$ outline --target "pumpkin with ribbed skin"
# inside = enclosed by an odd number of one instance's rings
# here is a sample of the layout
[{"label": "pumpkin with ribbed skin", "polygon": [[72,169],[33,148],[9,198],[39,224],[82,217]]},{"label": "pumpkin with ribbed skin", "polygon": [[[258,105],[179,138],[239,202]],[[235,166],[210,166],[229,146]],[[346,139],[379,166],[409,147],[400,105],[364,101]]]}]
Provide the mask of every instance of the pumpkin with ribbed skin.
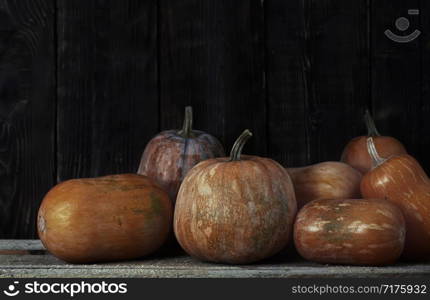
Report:
[{"label": "pumpkin with ribbed skin", "polygon": [[38,213],[38,234],[45,247],[54,255],[68,262],[75,263],[88,263],[106,261],[113,261],[137,258],[151,253],[158,249],[166,240],[170,231],[173,214],[173,208],[167,193],[146,176],[131,174],[121,174],[94,178],[76,179],[68,180],[57,185],[50,190],[44,198]]},{"label": "pumpkin with ribbed skin", "polygon": [[191,107],[186,107],[184,125],[182,130],[169,130],[161,132],[150,141],[146,147],[142,156],[138,171],[137,173],[148,176],[153,179],[167,191],[172,201],[175,202],[178,190],[183,179],[189,170],[200,161],[211,158],[225,156],[223,147],[219,141],[214,137],[202,131],[192,130],[192,111]]},{"label": "pumpkin with ribbed skin", "polygon": [[239,156],[246,139],[252,135],[247,129],[239,138],[233,147],[230,157],[211,159],[201,162],[190,171],[184,180],[179,191],[174,214],[174,230],[178,241],[182,247],[188,254],[205,261],[242,264],[254,262],[268,257],[275,254],[285,247],[291,236],[293,220],[296,212],[296,203],[293,185],[287,171],[280,165],[271,159],[254,156]]},{"label": "pumpkin with ribbed skin", "polygon": [[305,259],[322,263],[364,265],[385,265],[393,263],[400,257],[404,246],[405,234],[405,222],[401,211],[393,204],[382,199],[323,199],[313,201],[304,206],[299,212],[296,219],[294,229],[294,237],[296,249]]}]

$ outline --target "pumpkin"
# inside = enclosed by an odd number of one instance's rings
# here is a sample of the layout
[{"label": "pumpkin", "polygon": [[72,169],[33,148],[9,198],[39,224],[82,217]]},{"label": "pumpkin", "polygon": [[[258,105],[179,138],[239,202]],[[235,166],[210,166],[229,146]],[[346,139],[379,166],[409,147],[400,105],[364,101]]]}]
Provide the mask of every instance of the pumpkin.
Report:
[{"label": "pumpkin", "polygon": [[394,203],[401,209],[405,217],[406,225],[406,238],[403,256],[411,260],[430,259],[430,180],[418,162],[411,156],[407,154],[392,156],[388,158],[382,158],[376,149],[372,138],[368,138],[368,144],[369,152],[373,160],[374,168],[364,176],[361,185],[361,191],[364,197],[377,197],[385,199]]},{"label": "pumpkin", "polygon": [[293,182],[296,195],[297,204],[299,209],[309,202],[321,199],[340,199],[357,198],[361,197],[360,190],[360,185],[362,174],[358,171],[347,164],[339,162],[324,162],[304,167],[287,169]]},{"label": "pumpkin", "polygon": [[192,107],[185,107],[185,117],[182,130],[169,130],[161,132],[148,143],[143,153],[137,173],[148,176],[153,179],[168,192],[171,200],[175,202],[179,187],[184,177],[191,168],[199,162],[206,159],[223,156],[225,155],[223,147],[219,141],[213,136],[202,131],[192,129],[192,124],[193,120],[192,113]]},{"label": "pumpkin", "polygon": [[92,178],[67,180],[53,187],[43,199],[38,214],[37,225],[39,237],[46,248],[54,255],[65,261],[73,263],[86,263],[132,259],[147,255],[157,250],[164,242],[168,236],[173,216],[173,208],[166,192],[147,177],[135,174],[121,174]]},{"label": "pumpkin", "polygon": [[241,264],[255,262],[271,256],[283,249],[287,244],[291,236],[293,220],[297,209],[293,185],[287,172],[280,164],[268,158],[240,155],[248,137],[253,136],[249,130],[245,130],[234,144],[229,157],[211,159],[198,163],[186,176],[180,188],[175,208],[174,221],[174,230],[177,240],[185,251],[192,256],[205,261],[236,264]]},{"label": "pumpkin", "polygon": [[365,121],[368,131],[367,136],[360,136],[353,139],[348,143],[344,149],[341,157],[341,161],[350,165],[364,174],[371,170],[372,166],[372,162],[367,149],[367,138],[372,136],[378,152],[384,157],[388,157],[392,155],[405,154],[407,153],[405,148],[401,142],[394,138],[389,136],[381,136],[377,129],[373,120],[368,110],[366,110],[365,117]]},{"label": "pumpkin", "polygon": [[401,211],[393,204],[387,201],[379,199],[323,199],[311,202],[304,206],[298,213],[294,228],[294,237],[296,249],[305,259],[321,263],[363,265],[386,265],[395,262],[401,254],[404,246],[405,232],[405,223]]}]

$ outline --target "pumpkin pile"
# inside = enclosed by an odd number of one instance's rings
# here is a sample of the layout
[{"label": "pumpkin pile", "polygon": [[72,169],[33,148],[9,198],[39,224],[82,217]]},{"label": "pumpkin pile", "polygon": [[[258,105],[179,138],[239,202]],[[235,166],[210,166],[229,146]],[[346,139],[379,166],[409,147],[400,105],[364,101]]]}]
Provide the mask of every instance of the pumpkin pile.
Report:
[{"label": "pumpkin pile", "polygon": [[154,253],[174,234],[182,249],[190,255],[201,260],[218,263],[243,264],[256,262],[272,256],[282,251],[288,253],[288,244],[293,241],[298,253],[305,259],[321,263],[361,265],[387,265],[395,262],[401,257],[408,259],[430,259],[430,180],[416,160],[406,153],[405,147],[396,139],[380,135],[368,111],[364,115],[369,134],[352,139],[346,146],[339,162],[330,161],[298,168],[285,168],[270,158],[241,154],[252,133],[248,130],[243,131],[234,144],[229,156],[225,156],[224,148],[216,138],[202,131],[193,130],[192,107],[186,107],[183,129],[163,131],[149,142],[143,153],[137,174],[121,174],[92,178],[68,180],[53,187],[44,198],[39,210],[37,222],[39,237],[47,249],[57,257],[71,263],[89,263],[135,259]]}]

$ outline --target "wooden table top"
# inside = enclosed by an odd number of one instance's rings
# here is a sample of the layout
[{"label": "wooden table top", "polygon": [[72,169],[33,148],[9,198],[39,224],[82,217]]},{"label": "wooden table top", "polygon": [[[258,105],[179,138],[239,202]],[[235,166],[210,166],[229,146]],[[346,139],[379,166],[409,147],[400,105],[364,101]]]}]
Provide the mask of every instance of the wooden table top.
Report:
[{"label": "wooden table top", "polygon": [[394,265],[381,267],[346,266],[324,265],[305,261],[296,255],[291,256],[279,255],[271,259],[258,264],[246,265],[228,265],[207,263],[198,261],[183,253],[167,254],[160,254],[138,260],[121,262],[78,265],[66,263],[47,253],[39,240],[0,240],[0,252],[7,253],[0,256],[0,277],[49,277],[53,278],[68,277],[78,277],[95,278],[102,277],[113,278],[136,277],[159,278],[288,278],[349,278],[353,277],[366,278],[396,277],[400,278],[424,276],[430,275],[430,263],[412,263],[400,262]]}]

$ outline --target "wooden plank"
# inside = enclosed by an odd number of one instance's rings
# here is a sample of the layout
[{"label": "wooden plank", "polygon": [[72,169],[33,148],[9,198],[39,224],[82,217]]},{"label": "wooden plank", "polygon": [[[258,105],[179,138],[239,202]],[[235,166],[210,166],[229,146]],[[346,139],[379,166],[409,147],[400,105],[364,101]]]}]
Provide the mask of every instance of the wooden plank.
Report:
[{"label": "wooden plank", "polygon": [[82,0],[74,1],[58,0],[58,166],[58,181],[70,178],[94,176],[125,172],[136,172],[142,152],[147,142],[158,130],[157,43],[157,1],[140,1],[136,0],[118,1],[111,0],[101,1],[88,1]]},{"label": "wooden plank", "polygon": [[[419,1],[415,0],[407,1],[395,0],[372,1],[372,37],[371,41],[372,47],[372,100],[375,119],[381,134],[394,136],[404,143],[409,153],[421,160],[426,154],[418,150],[420,145],[420,117],[422,113],[421,100],[421,86],[420,37],[408,43],[399,43],[391,40],[383,33],[388,29],[398,35],[406,35],[415,30],[419,25],[419,16],[408,15],[408,9],[419,8]],[[410,28],[403,32],[395,27],[395,21],[400,17],[406,17],[410,22]]]},{"label": "wooden plank", "polygon": [[199,0],[169,1],[160,0],[160,113],[162,129],[179,128],[182,124],[184,105],[192,105],[195,113],[195,128],[206,131],[218,137],[229,151],[234,141],[245,128],[248,128],[255,134],[243,151],[259,155],[266,155],[266,117],[264,83],[264,51],[263,38],[264,30],[262,1],[257,0],[221,1]]},{"label": "wooden plank", "polygon": [[[0,277],[94,277],[118,278],[122,277],[177,278],[243,278],[266,277],[291,278],[313,278],[317,277],[324,278],[373,278],[391,276],[398,278],[430,276],[430,263],[409,263],[399,262],[393,265],[381,267],[347,266],[323,265],[306,261],[297,256],[289,254],[281,254],[258,264],[236,266],[232,265],[214,264],[202,262],[194,259],[189,256],[181,254],[165,256],[160,254],[132,261],[79,265],[66,263],[49,254],[45,255],[14,255],[0,256]],[[44,250],[39,240],[0,240],[0,250],[6,249],[21,250]]]},{"label": "wooden plank", "polygon": [[[15,262],[20,260],[21,264],[11,265],[0,264],[0,278],[42,278],[60,278],[64,277],[71,278],[125,278],[129,277],[136,278],[340,278],[384,278],[388,277],[403,278],[425,277],[430,275],[430,265],[406,265],[402,264],[386,268],[368,267],[333,266],[311,266],[296,264],[283,264],[271,266],[218,266],[214,265],[199,267],[193,264],[189,265],[190,258],[183,258],[174,260],[174,264],[159,265],[149,261],[142,263],[131,262],[127,265],[102,266],[98,265],[60,265],[51,255],[24,255],[18,256],[9,255],[0,258],[8,258]],[[46,264],[47,258],[51,260],[52,264]],[[34,264],[35,261],[42,264]]]},{"label": "wooden plank", "polygon": [[55,53],[54,42],[55,10],[54,0],[25,0],[21,1],[0,1],[0,146],[0,238],[30,238],[35,236],[35,217],[40,201],[53,183],[55,178],[55,114],[56,110],[55,79]]},{"label": "wooden plank", "polygon": [[287,1],[279,0],[266,0],[264,4],[265,12],[265,31],[267,94],[268,98],[268,155],[285,166],[303,166],[310,162],[306,128],[304,124],[306,116],[305,103],[308,97],[305,77],[309,69],[309,62],[303,54],[305,50],[305,25],[304,20],[305,12],[302,0]]},{"label": "wooden plank", "polygon": [[344,146],[352,137],[360,134],[364,131],[362,118],[369,99],[369,60],[368,29],[368,7],[366,1],[358,0],[349,1],[337,0],[323,0],[319,1],[305,0],[305,35],[306,39],[305,58],[308,63],[309,70],[305,79],[308,92],[306,103],[307,118],[306,123],[309,142],[308,146],[310,159],[312,163],[329,160],[339,160]]},{"label": "wooden plank", "polygon": [[45,248],[41,242],[40,240],[36,239],[23,240],[9,239],[1,239],[0,242],[0,250],[25,250],[32,251],[41,250],[45,250]]},{"label": "wooden plank", "polygon": [[152,256],[132,261],[79,265],[66,263],[49,254],[43,255],[31,255],[14,255],[0,256],[0,277],[84,277],[91,278],[104,277],[109,278],[132,277],[163,278],[266,278],[274,277],[281,278],[373,278],[392,276],[399,278],[430,276],[430,263],[408,263],[400,262],[393,265],[382,267],[350,266],[323,265],[306,261],[298,257],[291,257],[291,255],[280,255],[257,264],[235,266],[231,265],[204,263],[186,255],[166,256]]}]

